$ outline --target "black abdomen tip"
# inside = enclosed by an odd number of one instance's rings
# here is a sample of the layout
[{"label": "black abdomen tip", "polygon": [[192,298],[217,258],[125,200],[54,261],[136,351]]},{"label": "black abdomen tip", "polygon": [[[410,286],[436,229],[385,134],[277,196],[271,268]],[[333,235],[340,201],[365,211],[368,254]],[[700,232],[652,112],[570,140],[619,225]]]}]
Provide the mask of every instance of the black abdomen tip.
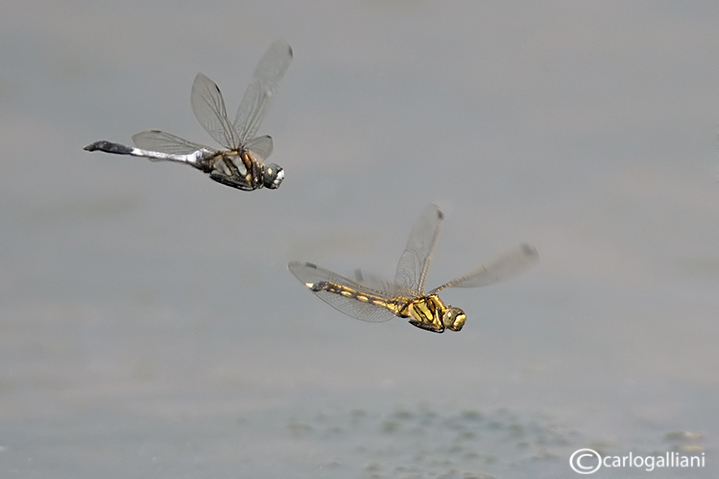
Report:
[{"label": "black abdomen tip", "polygon": [[89,151],[100,151],[117,154],[129,154],[132,152],[132,148],[119,144],[102,140],[93,143],[84,147],[84,150]]}]

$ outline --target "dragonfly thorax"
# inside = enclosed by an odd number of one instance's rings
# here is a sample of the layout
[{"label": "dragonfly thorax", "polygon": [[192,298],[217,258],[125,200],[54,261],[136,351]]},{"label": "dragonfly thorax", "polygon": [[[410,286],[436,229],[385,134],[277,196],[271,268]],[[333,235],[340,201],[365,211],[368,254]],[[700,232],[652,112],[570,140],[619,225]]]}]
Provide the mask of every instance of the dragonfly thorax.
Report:
[{"label": "dragonfly thorax", "polygon": [[447,307],[437,294],[419,297],[411,300],[397,313],[400,316],[410,318],[410,324],[431,331],[440,333],[447,329],[454,331],[459,331],[464,324],[466,317],[464,313],[461,309],[452,307]]},{"label": "dragonfly thorax", "polygon": [[212,179],[228,186],[244,190],[252,190],[264,187],[271,189],[277,189],[284,178],[284,172],[279,166],[273,163],[266,165],[250,150],[241,149],[239,150],[225,150],[206,160],[202,166],[203,170],[209,173]]},{"label": "dragonfly thorax", "polygon": [[251,160],[244,158],[243,151],[233,150],[225,150],[215,154],[213,157],[208,160],[208,166],[210,170],[226,176],[237,178],[244,177],[248,174],[248,170],[247,166],[251,164]]}]

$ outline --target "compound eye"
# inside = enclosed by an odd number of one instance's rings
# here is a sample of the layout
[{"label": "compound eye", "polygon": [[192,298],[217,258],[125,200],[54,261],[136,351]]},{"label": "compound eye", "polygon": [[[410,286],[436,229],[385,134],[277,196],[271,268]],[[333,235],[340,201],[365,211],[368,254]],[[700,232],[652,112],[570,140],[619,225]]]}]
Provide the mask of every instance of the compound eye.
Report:
[{"label": "compound eye", "polygon": [[283,169],[274,163],[266,164],[263,178],[263,182],[265,187],[269,189],[277,189],[280,185],[284,178],[284,173]]},{"label": "compound eye", "polygon": [[445,327],[453,331],[460,331],[464,325],[466,319],[466,315],[462,310],[458,308],[452,307],[447,312],[443,320]]},{"label": "compound eye", "polygon": [[466,321],[466,315],[463,313],[459,314],[458,314],[452,326],[448,327],[453,331],[460,331],[464,325]]}]

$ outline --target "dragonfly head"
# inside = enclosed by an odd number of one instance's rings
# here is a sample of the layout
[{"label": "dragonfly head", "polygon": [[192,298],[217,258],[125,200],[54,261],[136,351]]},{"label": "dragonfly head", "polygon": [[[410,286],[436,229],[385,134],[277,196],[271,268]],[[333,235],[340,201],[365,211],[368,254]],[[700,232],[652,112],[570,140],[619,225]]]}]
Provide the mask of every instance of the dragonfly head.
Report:
[{"label": "dragonfly head", "polygon": [[263,175],[263,183],[266,188],[271,189],[277,189],[280,185],[284,178],[284,173],[283,169],[276,164],[272,163],[268,163],[265,167]]},{"label": "dragonfly head", "polygon": [[453,331],[460,331],[464,325],[466,318],[464,311],[459,308],[455,307],[450,307],[444,314],[442,320],[444,327]]}]

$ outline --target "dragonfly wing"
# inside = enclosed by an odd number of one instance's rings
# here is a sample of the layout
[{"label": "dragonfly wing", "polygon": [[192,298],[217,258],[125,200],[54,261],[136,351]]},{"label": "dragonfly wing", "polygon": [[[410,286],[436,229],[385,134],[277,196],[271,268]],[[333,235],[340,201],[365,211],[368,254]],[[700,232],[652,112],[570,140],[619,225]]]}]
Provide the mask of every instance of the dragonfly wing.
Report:
[{"label": "dragonfly wing", "polygon": [[239,139],[241,146],[254,137],[266,113],[273,96],[286,72],[292,59],[293,54],[290,45],[281,39],[273,42],[260,60],[256,68],[252,79],[244,95],[237,112],[234,123],[235,134]]},{"label": "dragonfly wing", "polygon": [[176,154],[188,154],[202,149],[214,151],[214,149],[200,144],[194,143],[177,136],[158,130],[149,130],[133,135],[132,139],[137,148],[165,153]]},{"label": "dragonfly wing", "polygon": [[388,284],[387,280],[373,273],[368,272],[357,268],[354,272],[355,281],[360,284],[371,288],[375,290],[384,291],[389,292],[391,288],[391,284]]},{"label": "dragonfly wing", "polygon": [[409,237],[406,247],[398,263],[395,278],[396,283],[412,291],[424,292],[427,273],[440,232],[443,219],[443,213],[436,205],[430,204],[424,210],[414,225]]},{"label": "dragonfly wing", "polygon": [[533,246],[526,244],[522,244],[517,247],[509,251],[490,262],[473,271],[468,274],[447,283],[435,289],[427,294],[433,294],[450,287],[479,287],[496,283],[505,280],[522,272],[539,262],[539,256],[537,251]]},{"label": "dragonfly wing", "polygon": [[371,322],[384,322],[396,317],[390,310],[385,307],[366,302],[350,297],[320,289],[315,290],[316,286],[324,282],[332,283],[363,294],[367,297],[377,298],[383,300],[389,300],[388,295],[381,291],[376,291],[350,280],[330,271],[319,267],[311,263],[292,262],[288,264],[289,270],[318,297],[334,308],[343,313],[359,320]]},{"label": "dragonfly wing", "polygon": [[397,296],[412,297],[420,296],[423,294],[415,290],[412,290],[402,285],[397,284],[373,273],[358,269],[354,270],[354,280],[361,285],[369,288],[374,291],[379,291],[389,297],[399,297]]},{"label": "dragonfly wing", "polygon": [[201,73],[198,73],[193,83],[191,97],[191,104],[195,117],[202,126],[214,139],[227,148],[234,149],[240,145],[240,140],[228,118],[224,101],[218,86],[211,80]]},{"label": "dragonfly wing", "polygon": [[273,148],[273,142],[271,136],[260,136],[262,137],[255,138],[249,141],[245,146],[246,148],[250,150],[262,161],[266,159],[271,155]]}]

